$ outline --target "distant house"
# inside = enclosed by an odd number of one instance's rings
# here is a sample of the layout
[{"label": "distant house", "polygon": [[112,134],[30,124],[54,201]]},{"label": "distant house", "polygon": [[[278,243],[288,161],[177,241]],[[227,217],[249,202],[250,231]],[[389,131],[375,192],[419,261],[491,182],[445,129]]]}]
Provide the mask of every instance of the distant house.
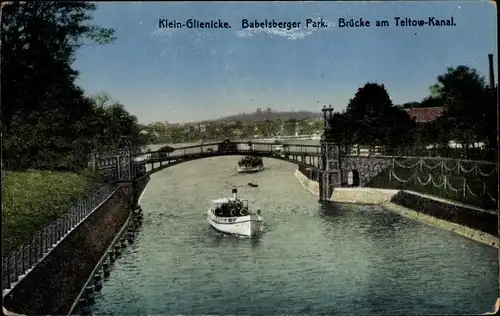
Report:
[{"label": "distant house", "polygon": [[233,129],[232,134],[235,136],[241,136],[243,133],[243,131],[238,129],[234,130]]},{"label": "distant house", "polygon": [[436,107],[418,108],[414,107],[416,108],[406,108],[405,110],[409,115],[411,117],[418,123],[430,122],[435,120],[441,116],[443,115],[445,108],[443,107]]}]

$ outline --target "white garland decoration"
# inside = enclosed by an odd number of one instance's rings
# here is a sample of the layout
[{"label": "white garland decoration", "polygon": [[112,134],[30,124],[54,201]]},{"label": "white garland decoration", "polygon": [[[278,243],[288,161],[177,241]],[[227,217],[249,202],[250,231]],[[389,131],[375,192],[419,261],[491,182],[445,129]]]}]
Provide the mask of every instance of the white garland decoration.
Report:
[{"label": "white garland decoration", "polygon": [[423,165],[424,166],[428,169],[433,170],[441,166],[442,166],[443,162],[444,161],[441,161],[437,164],[434,166],[433,167],[429,165],[422,159]]},{"label": "white garland decoration", "polygon": [[[421,180],[417,173],[415,173],[406,180],[400,178],[394,173],[394,169],[391,169],[389,174],[390,180],[394,179],[401,183],[407,183],[415,179],[421,186],[426,186],[430,184],[436,188],[441,188],[444,186],[445,191],[449,189],[457,194],[460,190],[466,196],[467,192],[473,196],[478,196],[478,194],[474,193],[471,189],[468,183],[464,179],[464,184],[462,189],[458,189],[454,188],[449,182],[447,176],[443,176],[443,181],[441,184],[437,184],[434,179],[434,177],[429,173],[428,178],[425,182]],[[497,202],[498,200],[493,197],[488,190],[485,182],[483,182],[483,194],[486,194],[492,201]]]},{"label": "white garland decoration", "polygon": [[412,169],[418,166],[420,165],[418,164],[422,164],[421,163],[420,159],[415,165],[411,166],[407,166],[403,164],[400,163],[394,159],[393,160],[394,164],[395,164],[399,167],[400,167],[404,169]]},{"label": "white garland decoration", "polygon": [[461,163],[460,165],[459,163],[460,168],[460,172],[467,174],[469,174],[475,171],[476,171],[476,175],[478,170],[478,166],[477,164],[473,166],[470,170],[466,170]]},{"label": "white garland decoration", "polygon": [[447,183],[447,188],[448,188],[455,192],[456,193],[459,191],[461,191],[461,189],[457,189],[453,188],[451,184],[448,182]]},{"label": "white garland decoration", "polygon": [[464,161],[459,161],[461,160],[456,161],[456,165],[452,168],[448,167],[445,160],[441,160],[440,162],[433,166],[430,165],[425,162],[425,158],[421,158],[413,165],[406,165],[397,161],[394,157],[392,160],[393,169],[396,165],[397,166],[404,169],[412,169],[418,167],[422,170],[424,166],[426,169],[433,170],[439,167],[444,171],[451,172],[458,170],[460,173],[467,174],[474,172],[484,177],[488,177],[494,175],[498,169],[496,165],[493,170],[489,173],[483,172],[480,167],[478,163],[475,163],[471,169],[466,169],[463,165]]},{"label": "white garland decoration", "polygon": [[426,186],[432,181],[432,177],[430,173],[429,176],[426,182],[425,183],[422,181],[421,180],[417,174],[416,178],[420,184],[420,185],[425,186]]},{"label": "white garland decoration", "polygon": [[445,182],[443,181],[444,182],[439,185],[434,182],[434,179],[431,175],[431,179],[432,185],[436,188],[440,188],[444,186],[445,184]]},{"label": "white garland decoration", "polygon": [[465,182],[465,187],[469,193],[470,194],[474,196],[476,196],[478,195],[473,192],[471,190],[468,184],[466,183]]},{"label": "white garland decoration", "polygon": [[478,171],[481,176],[486,177],[492,176],[493,174],[497,173],[497,166],[495,166],[495,167],[492,171],[491,173],[487,174],[488,173],[483,173],[479,167],[478,166]]},{"label": "white garland decoration", "polygon": [[414,179],[416,174],[413,174],[409,179],[405,180],[402,179],[398,177],[394,174],[393,170],[390,171],[391,176],[395,178],[398,182],[405,183],[407,183],[413,180]]},{"label": "white garland decoration", "polygon": [[458,161],[456,166],[452,168],[448,168],[446,162],[444,161],[442,161],[443,165],[442,166],[444,170],[449,171],[456,171],[454,170],[458,169],[459,165],[459,163]]}]

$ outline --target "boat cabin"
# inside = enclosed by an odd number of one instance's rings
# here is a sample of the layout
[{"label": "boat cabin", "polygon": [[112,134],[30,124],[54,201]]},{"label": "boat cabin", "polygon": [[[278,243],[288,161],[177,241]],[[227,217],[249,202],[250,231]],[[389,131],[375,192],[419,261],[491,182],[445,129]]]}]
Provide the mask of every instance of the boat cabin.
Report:
[{"label": "boat cabin", "polygon": [[234,217],[245,216],[249,215],[248,201],[241,199],[229,199],[220,202],[216,201],[212,201],[211,206],[212,212],[215,216],[220,217]]}]

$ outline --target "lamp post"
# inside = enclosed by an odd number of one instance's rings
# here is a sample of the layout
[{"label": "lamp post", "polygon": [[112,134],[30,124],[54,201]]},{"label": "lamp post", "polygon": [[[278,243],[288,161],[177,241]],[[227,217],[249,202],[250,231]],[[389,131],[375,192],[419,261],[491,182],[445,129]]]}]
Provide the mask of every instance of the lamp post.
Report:
[{"label": "lamp post", "polygon": [[325,129],[327,126],[327,114],[326,114],[328,110],[328,107],[327,109],[326,105],[322,108],[321,112],[323,112],[324,126]]},{"label": "lamp post", "polygon": [[332,115],[334,114],[332,114],[334,110],[330,104],[327,109],[326,109],[329,113],[327,121],[327,129],[331,129],[332,126],[331,125]]},{"label": "lamp post", "polygon": [[125,130],[125,114],[122,113],[120,116],[121,132],[120,141],[119,139],[118,148],[119,150],[128,151],[130,151],[132,146],[126,135]]},{"label": "lamp post", "polygon": [[126,135],[125,130],[125,120],[126,118],[124,112],[120,116],[121,130],[121,134],[120,139],[118,145],[118,180],[124,180],[128,181],[133,179],[132,171],[132,167],[131,144]]}]

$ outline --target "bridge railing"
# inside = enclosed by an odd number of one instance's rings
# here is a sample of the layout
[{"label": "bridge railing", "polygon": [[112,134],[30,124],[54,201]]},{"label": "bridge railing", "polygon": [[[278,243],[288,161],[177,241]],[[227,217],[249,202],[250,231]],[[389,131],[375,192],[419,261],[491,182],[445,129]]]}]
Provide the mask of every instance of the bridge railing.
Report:
[{"label": "bridge railing", "polygon": [[304,165],[299,164],[298,167],[299,171],[309,179],[315,181],[319,181],[319,180],[322,175],[322,171],[318,169],[309,167]]},{"label": "bridge railing", "polygon": [[[321,155],[321,147],[316,145],[288,144],[276,144],[261,142],[235,142],[230,143],[236,145],[236,151],[243,154],[253,152],[259,152],[301,154],[310,154]],[[174,148],[171,152],[154,151],[143,153],[133,155],[133,161],[136,162],[159,159],[192,155],[206,153],[206,154],[219,152],[219,145],[224,144],[222,143],[201,144]]]},{"label": "bridge railing", "polygon": [[[236,147],[230,151],[236,151],[245,154],[250,152],[273,153],[320,156],[322,150],[320,145],[315,145],[301,144],[258,142],[253,141],[251,142],[229,142]],[[169,151],[140,151],[131,152],[132,163],[136,163],[144,161],[159,160],[192,155],[201,154],[220,153],[221,145],[225,144],[223,141],[218,143],[208,143],[179,147],[174,147]],[[114,152],[114,155],[100,155],[96,156],[96,167],[100,170],[111,170],[110,173],[115,172],[111,169],[115,168],[120,157],[119,152]],[[352,157],[359,157],[380,158],[384,159],[391,158],[405,159],[412,158],[421,158],[414,156],[383,155],[381,151],[376,151],[362,152],[353,155],[352,151],[345,152],[343,156]],[[454,160],[457,158],[433,157],[424,157],[427,159],[443,159]],[[486,161],[483,163],[492,163]],[[114,177],[113,173],[110,177]]]},{"label": "bridge railing", "polygon": [[2,258],[2,293],[4,297],[21,279],[21,278],[32,270],[38,263],[42,261],[55,246],[75,228],[101,204],[109,198],[117,189],[117,185],[110,183],[102,187],[91,194],[88,198],[78,201],[69,211],[54,222],[34,235],[30,242],[20,246],[14,251],[7,256]]}]

